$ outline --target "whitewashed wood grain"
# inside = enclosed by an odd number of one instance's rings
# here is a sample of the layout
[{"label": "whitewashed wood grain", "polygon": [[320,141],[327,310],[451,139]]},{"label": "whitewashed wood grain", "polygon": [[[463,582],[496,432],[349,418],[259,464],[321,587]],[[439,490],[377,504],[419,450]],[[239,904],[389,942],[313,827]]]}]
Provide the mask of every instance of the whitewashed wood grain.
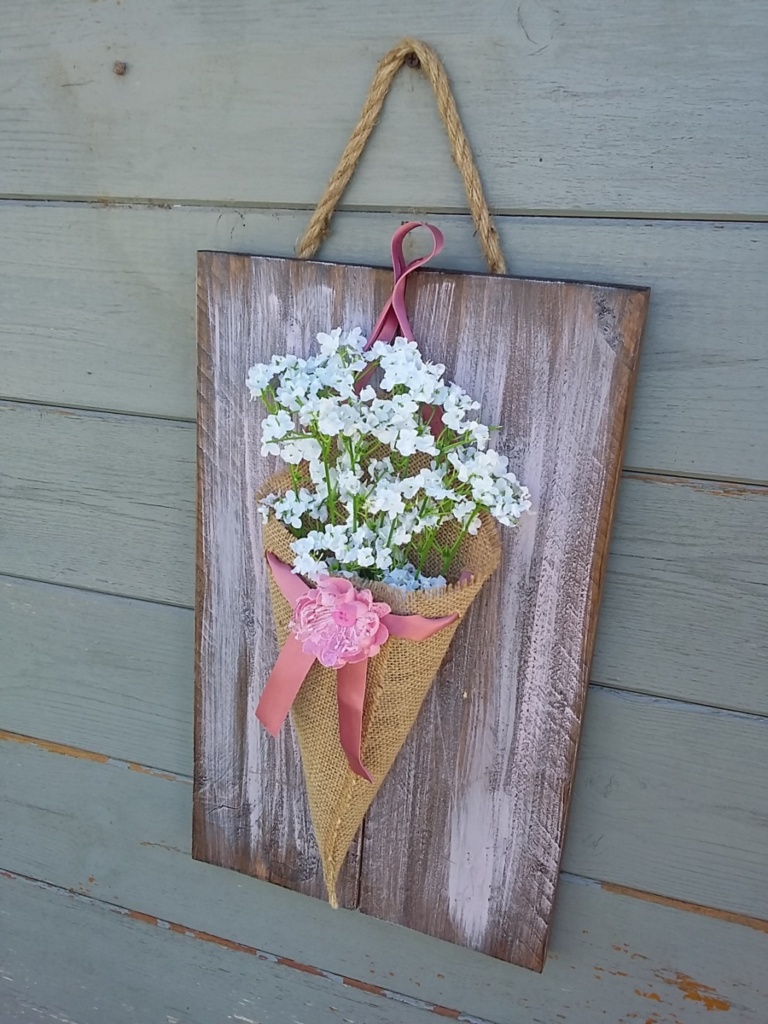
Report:
[{"label": "whitewashed wood grain", "polygon": [[[648,297],[644,290],[424,272],[410,291],[414,330],[428,358],[446,363],[448,374],[476,394],[490,423],[502,424],[496,443],[531,489],[537,512],[504,538],[503,567],[476,601],[454,643],[454,659],[465,664],[462,672],[450,664],[438,677],[430,703],[438,717],[422,716],[415,745],[418,772],[399,761],[367,818],[360,900],[363,910],[540,970],[551,913],[564,825],[628,411]],[[294,872],[306,845],[291,824],[265,823],[264,803],[290,781],[295,752],[287,750],[288,768],[276,771],[262,752],[270,744],[250,714],[275,656],[254,496],[274,464],[259,457],[258,418],[243,383],[248,366],[284,349],[306,354],[317,330],[329,324],[369,328],[390,286],[389,273],[357,267],[205,253],[200,256],[200,447],[198,595],[199,639],[196,856],[266,877]],[[254,629],[242,626],[245,610],[254,610]],[[461,690],[472,692],[462,707]]]},{"label": "whitewashed wood grain", "polygon": [[[363,309],[343,303],[342,268],[334,280],[301,290],[302,265],[241,260],[245,275],[230,279],[228,257],[202,253],[199,270],[199,330],[198,515],[195,803],[195,857],[269,879],[314,896],[326,893],[306,798],[297,741],[290,724],[273,740],[255,719],[255,707],[278,652],[269,600],[255,496],[276,466],[276,460],[260,458],[260,405],[251,401],[244,381],[251,364],[268,361],[276,349],[306,353],[317,325],[361,321]],[[359,868],[358,846],[354,843],[338,886],[340,905],[356,905]],[[384,302],[384,276],[381,272],[380,302]]]},{"label": "whitewashed wood grain", "polygon": [[[172,209],[19,203],[0,205],[0,228],[6,243],[0,252],[0,359],[3,365],[0,396],[174,418],[195,419],[194,251],[201,248],[267,252],[288,257],[307,220],[306,212],[190,207]],[[768,403],[768,343],[763,325],[768,321],[768,225],[554,218],[500,218],[499,227],[510,266],[515,273],[547,277],[638,282],[650,285],[653,291],[626,458],[629,467],[686,475],[768,482]],[[346,262],[383,263],[388,255],[382,243],[402,218],[388,214],[340,214],[322,256]],[[438,264],[448,269],[484,271],[481,253],[468,218],[437,216],[448,242]]]},{"label": "whitewashed wood grain", "polygon": [[[739,710],[768,713],[762,638],[768,609],[768,495],[764,488],[635,475],[622,480],[592,678],[620,687]],[[189,607],[193,606],[194,517],[194,429],[189,425],[125,416],[65,413],[33,406],[0,403],[0,435],[7,441],[0,501],[0,572]],[[33,663],[48,686],[76,691],[84,703],[66,719],[76,743],[95,713],[85,680],[100,677],[99,645],[108,653],[111,635],[121,650],[132,648],[138,661],[137,673],[125,676],[124,687],[151,695],[158,669],[177,686],[185,685],[192,643],[190,624],[182,642],[172,627],[162,633],[163,611],[158,612],[155,629],[126,602],[122,612],[105,603],[97,614],[88,598],[70,590],[65,601],[52,596],[22,612],[30,598],[9,598],[7,627],[2,633],[6,662],[25,674]],[[35,732],[34,722],[57,724],[29,685],[6,695],[6,711],[16,707],[24,732]],[[62,659],[44,669],[35,650],[36,622],[42,618],[56,636]],[[92,624],[94,647],[87,653],[88,637],[82,617]],[[119,738],[104,719],[105,741]],[[77,636],[83,646],[66,656]],[[0,683],[13,686],[11,671]]]},{"label": "whitewashed wood grain", "polygon": [[[615,481],[646,296],[591,287],[523,284],[505,294],[488,282],[488,293],[451,301],[431,286],[418,291],[413,300],[416,336],[425,338],[431,358],[446,360],[449,377],[463,381],[481,401],[490,421],[502,424],[496,442],[531,488],[536,512],[513,534],[503,532],[503,567],[475,605],[461,644],[454,645],[404,752],[366,819],[361,910],[461,942],[516,963],[540,967],[552,905],[586,677],[592,649],[592,624],[610,524]],[[445,339],[462,339],[453,348]]]},{"label": "whitewashed wood grain", "polygon": [[[638,5],[579,0],[560,6],[546,0],[468,5],[455,0],[392,0],[387,7],[337,0],[317,10],[269,0],[253,6],[216,0],[177,0],[172,16],[151,0],[89,6],[74,0],[60,0],[41,18],[31,17],[27,0],[4,0],[0,88],[5,99],[0,112],[0,132],[13,143],[4,147],[0,164],[0,192],[6,195],[150,198],[314,204],[359,114],[377,59],[407,32],[435,45],[446,64],[493,206],[510,211],[608,211],[764,215],[767,211],[765,182],[767,8],[754,0],[736,0],[726,5],[704,0],[680,7],[658,0]],[[406,70],[396,83],[379,127],[347,199],[357,207],[467,208],[430,89],[419,72]],[[113,74],[115,59],[128,64],[125,76]]]},{"label": "whitewashed wood grain", "polygon": [[[30,745],[2,742],[0,746],[2,849],[4,869],[34,872],[47,881],[119,907],[125,907],[307,965],[465,1013],[471,1019],[499,1021],[558,1020],[558,1013],[574,1024],[595,1024],[595,1007],[606,1010],[612,1021],[644,1021],[655,1013],[688,1024],[701,1024],[705,1020],[761,1021],[768,1013],[764,966],[768,924],[669,901],[647,902],[641,892],[629,897],[570,875],[561,879],[549,958],[541,977],[445,942],[362,915],[331,911],[323,902],[189,859],[191,785],[109,765],[48,753]],[[679,802],[670,817],[647,829],[642,848],[653,854],[655,833],[663,837],[675,829],[675,819],[692,813],[715,834],[719,802],[752,795],[753,804],[741,804],[744,821],[752,816],[759,845],[760,786],[754,774],[744,787],[733,787],[726,760],[723,773],[692,795],[669,785]],[[36,972],[50,937],[52,956],[66,953],[71,971],[88,955],[70,925],[57,930],[51,925],[53,910],[41,915],[30,909],[27,918],[37,935],[31,950],[20,938],[28,933],[16,927],[9,932]],[[676,734],[687,733],[687,708],[680,706],[674,716],[659,716],[647,735],[647,772],[658,754],[674,749]],[[153,991],[143,984],[143,971],[157,977],[156,961],[148,954],[132,960],[137,1006],[156,1007]],[[722,730],[726,741],[760,758],[761,738],[734,721]],[[715,990],[708,994],[731,1004],[730,1013],[709,1011],[685,991],[707,995],[706,984]],[[197,976],[181,954],[173,969],[195,989]],[[720,880],[740,875],[739,861],[719,871]],[[230,963],[225,977],[236,990],[238,976]],[[398,1020],[396,1005],[387,1002],[391,1020]],[[8,909],[7,889],[2,889],[0,907]],[[90,1024],[88,1016],[75,1016],[73,1003],[69,1017]],[[254,999],[252,973],[245,996]],[[616,732],[619,719],[604,723]],[[224,995],[214,989],[216,1007]],[[681,873],[690,861],[679,860]]]}]

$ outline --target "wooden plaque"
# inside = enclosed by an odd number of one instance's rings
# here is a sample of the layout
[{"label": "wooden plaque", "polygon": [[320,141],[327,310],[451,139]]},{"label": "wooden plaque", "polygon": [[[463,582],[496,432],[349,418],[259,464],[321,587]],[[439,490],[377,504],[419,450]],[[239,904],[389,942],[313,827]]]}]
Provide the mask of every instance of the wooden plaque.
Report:
[{"label": "wooden plaque", "polygon": [[[517,529],[502,528],[503,563],[463,621],[409,740],[374,802],[338,885],[341,904],[540,971],[551,918],[620,468],[649,292],[640,288],[420,270],[407,286],[410,320],[424,357],[447,364],[447,374],[481,402],[485,422],[502,425],[494,443],[532,493],[534,508]],[[198,254],[199,385],[196,736],[193,856],[316,896],[325,895],[291,726],[275,741],[256,723],[254,707],[277,653],[260,544],[254,493],[277,466],[259,453],[260,403],[251,402],[244,382],[249,367],[285,350],[308,355],[318,331],[359,326],[368,332],[391,289],[391,270],[206,252]]]}]

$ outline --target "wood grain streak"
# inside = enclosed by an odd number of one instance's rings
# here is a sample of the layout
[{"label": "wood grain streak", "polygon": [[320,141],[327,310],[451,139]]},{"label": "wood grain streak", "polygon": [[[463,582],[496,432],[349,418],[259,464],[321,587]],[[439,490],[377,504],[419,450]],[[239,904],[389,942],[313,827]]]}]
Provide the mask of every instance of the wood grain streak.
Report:
[{"label": "wood grain streak", "polygon": [[[496,443],[531,489],[537,513],[505,538],[504,566],[472,606],[407,747],[370,811],[365,827],[361,910],[540,970],[543,961],[591,652],[633,379],[648,296],[645,290],[426,272],[410,291],[414,328],[428,358],[446,363],[449,376],[477,395],[490,422],[503,424]],[[288,350],[305,353],[317,329],[337,324],[369,328],[390,284],[387,271],[265,258],[200,254],[200,310],[202,586],[198,601],[202,649],[199,679],[198,830],[203,816],[220,838],[195,847],[198,855],[218,863],[231,861],[222,848],[243,849],[233,822],[212,827],[207,788],[212,764],[226,764],[219,728],[239,728],[237,758],[246,750],[248,798],[233,787],[214,801],[251,821],[251,842],[266,853],[255,858],[257,875],[280,875],[286,842],[261,820],[264,792],[274,792],[274,782],[263,768],[265,739],[228,696],[236,671],[222,660],[233,642],[253,652],[252,695],[257,694],[275,654],[259,559],[253,496],[273,463],[258,458],[257,415],[241,382],[251,362],[267,360],[285,336]],[[255,609],[254,628],[242,626],[242,609]],[[294,753],[276,778],[288,782]]]},{"label": "wood grain streak", "polygon": [[[282,281],[274,277],[272,266],[230,281],[227,257],[202,257],[199,287],[200,315],[198,450],[199,494],[196,725],[194,856],[261,877],[311,895],[325,895],[303,783],[297,741],[289,725],[274,742],[255,721],[254,707],[277,652],[269,603],[264,601],[266,579],[257,536],[255,495],[275,462],[259,458],[257,406],[251,404],[244,382],[249,365],[270,359],[275,345],[275,326],[282,321]],[[356,905],[359,868],[358,846],[354,844],[338,887],[341,906]],[[322,322],[335,322],[331,306],[323,310],[321,301],[331,302],[334,291],[328,287],[316,297]],[[297,320],[288,323],[290,345],[301,329]],[[309,318],[311,302],[293,316]]]}]

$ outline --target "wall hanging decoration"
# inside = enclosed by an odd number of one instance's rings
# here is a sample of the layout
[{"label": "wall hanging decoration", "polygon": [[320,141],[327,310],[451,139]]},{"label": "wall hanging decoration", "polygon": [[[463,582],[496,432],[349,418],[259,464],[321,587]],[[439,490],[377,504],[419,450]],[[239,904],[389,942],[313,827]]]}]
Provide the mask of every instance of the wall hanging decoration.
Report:
[{"label": "wall hanging decoration", "polygon": [[[381,60],[357,126],[293,259],[214,253],[198,255],[199,441],[196,734],[193,856],[438,936],[534,969],[543,966],[628,416],[649,292],[640,288],[507,277],[498,239],[443,68],[431,48],[407,39]],[[393,271],[313,261],[395,76],[405,60],[417,62],[432,83],[491,274],[461,274],[423,268],[442,249],[443,235],[434,225],[404,224],[391,239]],[[432,236],[431,255],[407,262],[402,247],[416,227]]]}]

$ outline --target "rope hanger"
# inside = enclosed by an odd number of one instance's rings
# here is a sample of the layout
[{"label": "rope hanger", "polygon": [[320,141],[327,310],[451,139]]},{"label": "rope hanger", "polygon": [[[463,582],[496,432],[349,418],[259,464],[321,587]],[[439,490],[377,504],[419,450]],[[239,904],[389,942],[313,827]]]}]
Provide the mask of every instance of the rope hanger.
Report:
[{"label": "rope hanger", "polygon": [[463,128],[447,74],[436,52],[427,44],[416,39],[404,38],[379,61],[358,121],[350,136],[339,162],[329,181],[295,250],[297,258],[312,259],[329,233],[333,215],[355,171],[370,136],[379,119],[386,97],[398,72],[404,64],[422,69],[433,88],[440,116],[448,136],[452,155],[463,181],[471,214],[489,270],[493,274],[506,274],[506,266],[497,231],[494,225],[471,148]]}]

